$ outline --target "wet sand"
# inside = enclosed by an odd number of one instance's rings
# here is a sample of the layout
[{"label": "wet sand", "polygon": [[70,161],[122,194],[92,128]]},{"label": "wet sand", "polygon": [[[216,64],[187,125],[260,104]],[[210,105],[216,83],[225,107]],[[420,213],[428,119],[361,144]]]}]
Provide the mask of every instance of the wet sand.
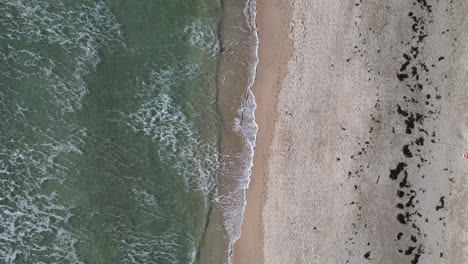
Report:
[{"label": "wet sand", "polygon": [[292,42],[289,38],[290,30],[289,22],[291,7],[289,2],[280,0],[257,0],[257,17],[256,22],[259,29],[259,48],[258,52],[260,60],[257,69],[256,79],[252,89],[256,97],[257,108],[255,112],[257,123],[259,127],[256,142],[254,161],[251,180],[247,192],[247,204],[240,238],[235,245],[233,263],[263,263],[263,237],[262,212],[266,191],[266,173],[269,154],[269,149],[273,135],[273,128],[276,117],[276,100],[287,69],[287,63],[291,55]]},{"label": "wet sand", "polygon": [[[468,199],[467,184],[468,160],[462,157],[468,150],[468,96],[467,57],[468,25],[465,19],[468,9],[463,1],[440,1],[418,0],[413,2],[389,1],[296,1],[275,19],[275,10],[282,10],[289,3],[275,0],[273,4],[258,0],[258,22],[260,41],[260,62],[254,90],[259,105],[257,113],[259,128],[252,180],[241,237],[236,244],[233,263],[468,263]],[[292,48],[288,48],[287,36],[290,32]]]}]

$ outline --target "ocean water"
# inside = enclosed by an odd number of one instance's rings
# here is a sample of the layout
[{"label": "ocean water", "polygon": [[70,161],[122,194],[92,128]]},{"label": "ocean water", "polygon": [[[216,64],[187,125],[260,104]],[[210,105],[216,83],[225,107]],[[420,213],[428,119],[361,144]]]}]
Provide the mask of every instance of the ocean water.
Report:
[{"label": "ocean water", "polygon": [[0,156],[0,263],[218,263],[229,262],[230,251],[239,234],[255,139],[256,127],[253,115],[255,104],[250,88],[255,70],[256,29],[250,26],[247,18],[252,19],[253,4],[237,0],[221,2],[217,0],[75,0],[0,0]]}]

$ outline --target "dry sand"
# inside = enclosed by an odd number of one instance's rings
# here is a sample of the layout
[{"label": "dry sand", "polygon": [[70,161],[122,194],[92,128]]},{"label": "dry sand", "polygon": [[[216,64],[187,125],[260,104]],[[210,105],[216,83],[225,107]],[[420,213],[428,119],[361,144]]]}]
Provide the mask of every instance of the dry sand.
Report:
[{"label": "dry sand", "polygon": [[[257,118],[260,127],[251,185],[241,238],[236,244],[234,258],[235,264],[266,263],[468,263],[468,160],[461,157],[468,152],[468,26],[467,22],[468,4],[463,0],[370,1],[316,0],[275,1],[258,0],[260,44],[260,62],[254,91],[259,103]],[[293,41],[290,60],[287,37],[288,33]]]}]

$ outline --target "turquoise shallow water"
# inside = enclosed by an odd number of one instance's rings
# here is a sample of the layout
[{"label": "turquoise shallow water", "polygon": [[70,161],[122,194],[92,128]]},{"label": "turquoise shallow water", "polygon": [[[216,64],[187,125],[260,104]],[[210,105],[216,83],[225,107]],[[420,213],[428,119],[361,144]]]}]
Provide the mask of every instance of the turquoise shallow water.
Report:
[{"label": "turquoise shallow water", "polygon": [[219,178],[219,118],[217,110],[216,76],[219,51],[218,28],[221,17],[221,4],[216,0],[179,1],[175,0],[108,0],[102,1],[0,0],[0,169],[0,263],[197,263],[197,254]]}]

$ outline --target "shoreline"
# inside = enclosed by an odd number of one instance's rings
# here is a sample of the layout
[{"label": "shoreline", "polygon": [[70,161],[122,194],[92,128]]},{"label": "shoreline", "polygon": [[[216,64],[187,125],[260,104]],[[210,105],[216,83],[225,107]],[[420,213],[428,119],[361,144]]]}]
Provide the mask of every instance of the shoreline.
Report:
[{"label": "shoreline", "polygon": [[256,70],[258,62],[258,37],[256,29],[256,0],[246,0],[245,2],[239,1],[232,1],[224,2],[222,6],[222,19],[219,24],[218,35],[220,47],[220,53],[217,71],[217,83],[218,89],[217,108],[220,119],[219,148],[221,165],[219,179],[211,212],[208,217],[207,223],[197,259],[199,263],[232,263],[233,248],[240,235],[240,231],[246,204],[246,190],[249,185],[258,128],[255,118],[256,101],[252,91],[252,85],[256,78]]},{"label": "shoreline", "polygon": [[251,90],[255,96],[257,107],[255,111],[255,120],[259,128],[257,133],[253,166],[249,186],[246,192],[246,206],[244,212],[244,217],[241,228],[241,235],[234,245],[233,258],[233,263],[263,263],[263,238],[262,217],[261,213],[265,199],[266,191],[268,154],[273,134],[273,130],[276,117],[276,100],[281,88],[282,81],[286,74],[288,61],[291,55],[292,42],[289,38],[291,4],[280,0],[271,1],[257,0],[257,11],[256,20],[259,41],[258,52],[259,62],[257,66],[256,77]]}]

